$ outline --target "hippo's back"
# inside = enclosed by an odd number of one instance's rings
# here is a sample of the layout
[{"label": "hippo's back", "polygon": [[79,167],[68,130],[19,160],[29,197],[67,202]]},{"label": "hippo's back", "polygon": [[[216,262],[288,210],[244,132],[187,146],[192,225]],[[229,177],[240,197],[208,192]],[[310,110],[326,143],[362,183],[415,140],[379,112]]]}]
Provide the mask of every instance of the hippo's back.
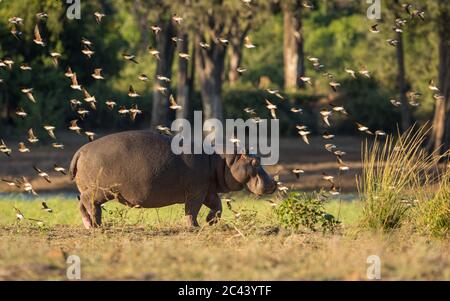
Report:
[{"label": "hippo's back", "polygon": [[192,187],[201,190],[206,190],[205,185],[208,181],[209,171],[208,160],[205,156],[183,155],[175,155],[171,150],[171,141],[169,137],[147,131],[127,131],[105,136],[81,147],[74,157],[71,166],[71,172],[81,193],[95,189],[119,191],[121,195],[131,205],[139,205],[145,207],[158,207],[176,203],[183,203],[187,193],[192,193]]}]

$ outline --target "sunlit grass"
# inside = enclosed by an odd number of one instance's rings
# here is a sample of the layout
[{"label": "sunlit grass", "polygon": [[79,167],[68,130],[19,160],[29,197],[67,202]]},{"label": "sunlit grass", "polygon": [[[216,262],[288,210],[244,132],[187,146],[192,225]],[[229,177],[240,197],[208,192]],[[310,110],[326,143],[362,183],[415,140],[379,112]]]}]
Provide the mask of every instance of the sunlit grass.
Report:
[{"label": "sunlit grass", "polygon": [[[0,197],[0,225],[16,225],[18,224],[14,207],[18,208],[26,218],[34,219],[44,221],[45,226],[50,227],[57,225],[78,225],[82,228],[81,218],[78,207],[80,203],[74,198],[62,195],[48,198],[37,198],[34,200],[26,200],[20,195],[12,195]],[[110,202],[105,204],[103,212],[103,220],[105,225],[114,226],[135,225],[154,228],[162,227],[179,226],[184,225],[184,205],[174,205],[161,208],[140,209],[127,207],[115,202]],[[231,204],[234,211],[241,212],[254,212],[256,218],[261,225],[275,225],[276,223],[272,207],[270,203],[263,199],[255,199],[251,196],[239,195]],[[343,223],[353,224],[357,221],[361,206],[355,202],[333,200],[325,203],[325,207],[329,212],[337,217],[339,215]],[[229,210],[224,201],[223,208],[223,221],[234,221],[236,218],[233,212]],[[202,207],[198,219],[201,224],[205,222],[208,211],[207,207]],[[49,213],[41,209],[41,203],[44,199],[48,206],[53,209],[53,213]],[[19,223],[26,225],[33,225],[37,223],[26,220]]]},{"label": "sunlit grass", "polygon": [[361,198],[364,202],[362,221],[362,227],[373,229],[389,230],[399,228],[405,220],[411,207],[418,202],[418,198],[422,191],[431,187],[434,182],[434,174],[438,173],[438,162],[443,157],[433,153],[429,155],[422,146],[427,136],[427,130],[423,127],[418,129],[414,127],[399,137],[389,136],[384,141],[376,140],[371,147],[366,143],[363,149],[363,173],[357,184]]}]

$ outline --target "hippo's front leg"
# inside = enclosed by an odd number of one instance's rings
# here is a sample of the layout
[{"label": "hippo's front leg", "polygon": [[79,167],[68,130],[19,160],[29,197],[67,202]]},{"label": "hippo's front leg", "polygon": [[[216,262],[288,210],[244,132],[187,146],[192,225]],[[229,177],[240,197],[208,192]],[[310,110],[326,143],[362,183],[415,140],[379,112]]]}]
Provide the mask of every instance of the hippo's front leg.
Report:
[{"label": "hippo's front leg", "polygon": [[199,225],[197,221],[197,217],[203,202],[203,198],[195,198],[191,200],[190,200],[185,203],[185,214],[187,222],[188,227],[198,227]]},{"label": "hippo's front leg", "polygon": [[206,220],[210,225],[217,223],[221,216],[222,210],[222,203],[220,198],[218,194],[216,193],[209,193],[207,197],[204,202],[204,205],[207,206],[210,210],[209,214],[207,215]]}]

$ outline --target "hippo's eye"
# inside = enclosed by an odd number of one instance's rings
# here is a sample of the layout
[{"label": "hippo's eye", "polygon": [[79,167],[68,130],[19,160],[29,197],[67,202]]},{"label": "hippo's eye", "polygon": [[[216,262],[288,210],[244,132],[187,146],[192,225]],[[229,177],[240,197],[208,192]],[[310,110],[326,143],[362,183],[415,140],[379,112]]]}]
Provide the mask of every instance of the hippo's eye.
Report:
[{"label": "hippo's eye", "polygon": [[251,163],[253,167],[257,168],[257,166],[258,168],[260,164],[259,161],[255,158],[253,159],[252,159]]}]

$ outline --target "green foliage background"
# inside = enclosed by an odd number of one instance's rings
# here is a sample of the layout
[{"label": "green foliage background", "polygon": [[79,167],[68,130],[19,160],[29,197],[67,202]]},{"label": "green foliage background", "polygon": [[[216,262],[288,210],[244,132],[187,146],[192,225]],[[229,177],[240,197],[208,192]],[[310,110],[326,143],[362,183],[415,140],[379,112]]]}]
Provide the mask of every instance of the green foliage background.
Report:
[{"label": "green foliage background", "polygon": [[[32,126],[37,127],[45,123],[52,123],[59,127],[65,125],[77,115],[70,110],[69,99],[76,98],[81,100],[82,95],[70,89],[68,80],[63,75],[68,65],[77,73],[79,81],[102,103],[110,98],[129,107],[131,103],[126,91],[131,83],[142,96],[138,103],[144,114],[134,124],[108,111],[101,103],[99,109],[83,122],[82,127],[89,128],[119,129],[148,127],[150,117],[152,81],[144,83],[137,79],[139,74],[144,73],[153,79],[156,61],[145,50],[148,45],[154,47],[155,42],[152,34],[141,31],[131,8],[132,0],[99,0],[81,1],[82,20],[70,20],[66,18],[66,1],[36,0],[3,0],[0,4],[0,58],[11,57],[16,61],[12,71],[0,69],[0,77],[4,82],[0,87],[0,135],[11,134],[13,129],[21,132]],[[389,103],[389,99],[397,97],[395,80],[396,72],[395,49],[387,44],[385,40],[394,36],[391,26],[392,13],[384,6],[382,12],[382,20],[374,21],[366,17],[367,5],[358,1],[313,1],[317,8],[304,13],[303,19],[306,56],[319,57],[327,70],[344,84],[337,101],[343,104],[363,123],[384,130],[394,130],[399,119],[399,111]],[[246,117],[242,110],[246,106],[254,106],[261,115],[267,114],[263,100],[269,96],[257,87],[261,76],[270,77],[271,87],[281,89],[283,85],[283,17],[280,11],[274,10],[250,33],[256,49],[244,49],[243,66],[249,69],[243,74],[237,87],[224,86],[224,109],[226,117]],[[438,41],[433,20],[433,2],[425,1],[428,9],[425,22],[417,21],[408,22],[404,37],[407,79],[411,90],[423,92],[420,107],[414,110],[415,120],[424,123],[432,117],[433,98],[427,87],[428,80],[437,78],[438,68]],[[288,95],[291,101],[303,106],[305,113],[299,117],[290,113],[288,103],[280,104],[280,115],[287,116],[282,125],[283,134],[293,134],[292,126],[298,123],[307,123],[314,131],[318,131],[316,116],[319,109],[319,99],[331,94],[326,78],[313,70],[307,61],[307,75],[315,78],[315,84],[297,95]],[[33,29],[36,23],[36,12],[47,11],[50,19],[41,25],[41,32],[49,47],[43,48],[33,44]],[[11,35],[8,19],[13,16],[19,16],[25,19],[22,29],[24,36],[20,42]],[[357,70],[365,65],[371,72],[372,79],[350,80],[343,68],[347,67]],[[89,60],[82,54],[80,41],[83,36],[94,42],[95,55]],[[19,90],[26,86],[32,86],[39,104],[33,106]],[[351,120],[337,120],[338,129],[351,133],[356,132]],[[103,68],[106,81],[95,82],[90,75],[94,68]],[[17,107],[22,107],[31,114],[24,122],[11,114]],[[123,61],[121,52],[137,53],[139,64],[133,64]],[[48,54],[49,50],[63,53],[59,67],[55,68]],[[102,11],[107,15],[101,25],[95,23],[94,11]],[[379,34],[372,34],[367,29],[377,21],[383,31]],[[159,10],[156,3],[155,8],[148,16],[148,26],[152,25]],[[32,72],[20,71],[19,66],[24,61],[34,68]],[[201,109],[199,93],[194,93],[194,108]],[[178,1],[165,1],[165,5],[177,2],[175,10],[183,11]],[[172,87],[176,86],[177,67],[175,62]],[[143,34],[151,36],[146,38],[150,44],[142,46]]]}]

